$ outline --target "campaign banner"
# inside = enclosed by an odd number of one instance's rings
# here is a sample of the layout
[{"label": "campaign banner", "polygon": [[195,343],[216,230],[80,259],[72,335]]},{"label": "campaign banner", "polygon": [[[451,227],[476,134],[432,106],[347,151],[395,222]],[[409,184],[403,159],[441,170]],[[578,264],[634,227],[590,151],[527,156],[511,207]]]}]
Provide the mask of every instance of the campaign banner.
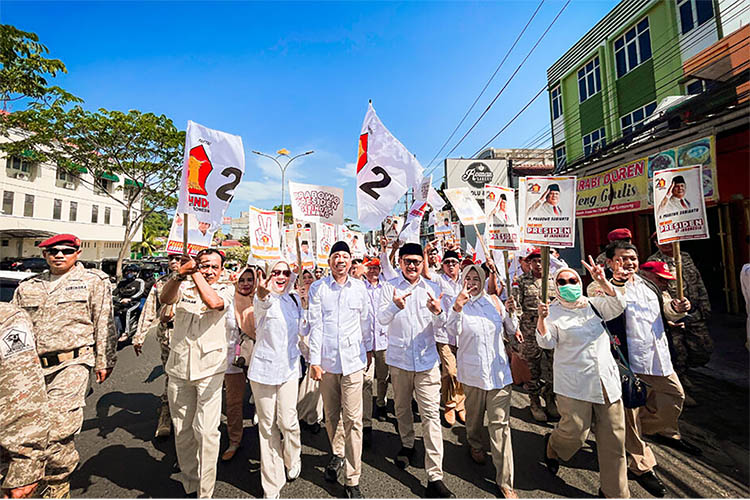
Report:
[{"label": "campaign banner", "polygon": [[366,248],[364,238],[364,234],[357,231],[349,230],[347,234],[347,243],[349,244],[353,259],[354,258],[364,258],[366,252]]},{"label": "campaign banner", "polygon": [[241,137],[205,127],[192,121],[188,121],[186,136],[182,177],[180,187],[176,212],[182,214],[186,213],[194,215],[199,223],[209,224],[210,230],[215,232],[222,224],[224,214],[234,196],[234,191],[241,181],[245,167],[244,151]]},{"label": "campaign banner", "polygon": [[578,178],[576,185],[577,194],[576,209],[576,217],[582,218],[598,216],[604,214],[623,213],[645,209],[649,206],[648,197],[648,179],[646,174],[648,162],[648,158],[641,158],[629,163],[613,168],[600,173]]},{"label": "campaign banner", "polygon": [[370,103],[360,132],[356,167],[357,177],[357,196],[358,218],[362,226],[372,228],[378,226],[390,213],[399,200],[410,187],[417,188],[423,176],[423,168],[414,156],[391,134],[378,117],[371,103]]},{"label": "campaign banner", "polygon": [[344,189],[332,187],[289,182],[292,210],[295,219],[313,223],[321,222],[325,223],[344,224]]},{"label": "campaign banner", "polygon": [[[188,214],[188,249],[187,254],[194,257],[200,251],[210,247],[215,230],[210,230],[210,224],[205,222],[198,222],[197,218],[192,214]],[[183,253],[183,222],[184,218],[182,214],[176,213],[169,234],[165,251],[169,254]]]},{"label": "campaign banner", "polygon": [[296,239],[299,235],[302,265],[303,269],[314,269],[315,265],[315,253],[311,246],[312,242],[312,231],[310,227],[304,227],[301,223],[295,222],[293,225],[285,227],[285,244],[286,254],[291,262],[297,263]]},{"label": "campaign banner", "polygon": [[655,206],[654,211],[657,230],[657,237],[659,244],[663,244],[677,241],[709,238],[703,189],[702,165],[695,165],[662,170],[654,172],[653,185]]},{"label": "campaign banner", "polygon": [[397,239],[400,232],[403,226],[404,222],[404,218],[399,216],[392,215],[386,217],[383,224],[384,231],[384,235],[386,239],[389,246]]},{"label": "campaign banner", "polygon": [[484,186],[485,198],[484,206],[487,225],[485,230],[486,238],[490,250],[518,250],[520,243],[520,234],[515,211],[515,190],[507,187],[488,184]]},{"label": "campaign banner", "polygon": [[412,205],[407,215],[407,218],[404,226],[399,235],[399,241],[403,243],[411,242],[418,243],[420,242],[420,231],[423,217],[428,206],[427,201],[417,200]]},{"label": "campaign banner", "polygon": [[328,261],[331,248],[336,241],[336,225],[328,223],[316,223],[316,235],[317,263],[318,267],[325,268],[329,268]]},{"label": "campaign banner", "polygon": [[481,224],[485,222],[485,216],[484,212],[479,205],[472,191],[468,188],[455,188],[453,189],[445,189],[444,193],[456,212],[461,222],[465,225]]},{"label": "campaign banner", "polygon": [[523,243],[556,247],[573,247],[575,243],[575,217],[576,177],[572,176],[559,177],[535,176],[525,177],[523,195],[520,200],[524,203],[519,206],[521,220]]},{"label": "campaign banner", "polygon": [[449,238],[452,242],[456,243],[460,243],[461,239],[460,227],[460,223],[458,222],[451,222],[451,234]]},{"label": "campaign banner", "polygon": [[[718,201],[719,197],[716,164],[716,153],[715,136],[708,136],[658,153],[648,158],[648,177],[649,181],[653,178],[653,173],[661,170],[694,165],[702,165],[702,182],[705,201],[712,202]],[[653,182],[648,181],[649,197],[649,204],[653,205]]]},{"label": "campaign banner", "polygon": [[277,260],[281,258],[281,239],[279,230],[278,219],[279,212],[274,211],[266,211],[250,206],[249,211],[249,237],[251,249],[251,257],[258,261],[264,261]]},{"label": "campaign banner", "polygon": [[439,239],[443,239],[448,237],[452,234],[451,221],[451,210],[443,210],[445,211],[432,212],[436,214],[436,221],[434,227],[434,232],[435,236]]}]

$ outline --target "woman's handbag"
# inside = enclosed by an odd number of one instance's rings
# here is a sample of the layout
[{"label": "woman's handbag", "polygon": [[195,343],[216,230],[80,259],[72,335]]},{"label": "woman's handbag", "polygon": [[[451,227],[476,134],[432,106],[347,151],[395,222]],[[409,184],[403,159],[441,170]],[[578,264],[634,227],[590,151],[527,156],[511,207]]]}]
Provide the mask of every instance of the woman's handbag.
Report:
[{"label": "woman's handbag", "polygon": [[623,405],[627,408],[633,409],[645,406],[647,398],[647,392],[648,384],[637,376],[633,371],[628,362],[622,353],[615,338],[610,332],[599,311],[590,304],[593,311],[600,318],[602,326],[609,337],[612,347],[617,354],[619,359],[619,365],[625,370],[621,370],[622,392]]}]

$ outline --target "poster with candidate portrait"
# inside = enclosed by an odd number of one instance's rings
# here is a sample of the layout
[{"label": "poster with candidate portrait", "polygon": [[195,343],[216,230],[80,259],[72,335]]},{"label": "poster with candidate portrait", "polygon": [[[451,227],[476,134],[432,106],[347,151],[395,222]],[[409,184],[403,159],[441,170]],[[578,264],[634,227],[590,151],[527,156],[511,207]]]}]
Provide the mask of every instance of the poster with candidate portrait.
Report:
[{"label": "poster with candidate portrait", "polygon": [[445,239],[450,236],[452,232],[451,225],[451,211],[449,210],[440,211],[434,212],[436,219],[434,229],[434,233],[437,239]]},{"label": "poster with candidate portrait", "polygon": [[308,223],[307,227],[301,223],[296,222],[285,228],[285,236],[286,254],[292,262],[297,262],[296,239],[299,235],[301,253],[302,269],[314,269],[315,265],[315,253],[312,244],[312,232]]},{"label": "poster with candidate portrait", "polygon": [[484,206],[487,223],[485,231],[490,250],[519,250],[520,237],[515,210],[515,190],[507,187],[488,184],[484,186],[485,198]]},{"label": "poster with candidate portrait", "polygon": [[654,172],[653,182],[654,202],[654,209],[657,231],[657,237],[659,244],[664,244],[677,241],[709,238],[703,189],[703,170],[701,165],[694,165],[685,167],[666,169]]},{"label": "poster with candidate portrait", "polygon": [[281,258],[281,239],[278,221],[279,212],[273,211],[266,211],[250,206],[249,211],[249,236],[251,251],[249,261],[254,260],[255,262],[277,260]]},{"label": "poster with candidate portrait", "polygon": [[[188,214],[188,249],[187,254],[194,257],[200,251],[210,247],[215,230],[211,231],[210,223],[204,222],[199,222],[193,214]],[[171,227],[167,243],[166,251],[170,254],[183,253],[183,228],[184,214],[176,213]]]},{"label": "poster with candidate portrait", "polygon": [[445,189],[444,193],[456,212],[461,222],[465,225],[470,225],[481,224],[485,222],[485,214],[477,202],[475,195],[469,188],[455,188],[453,189]]},{"label": "poster with candidate portrait", "polygon": [[558,247],[574,247],[575,241],[576,176],[559,177],[547,176],[526,177],[524,182],[518,186],[524,186],[519,206],[522,230],[522,242],[528,244]]},{"label": "poster with candidate portrait", "polygon": [[386,239],[389,246],[391,246],[394,241],[398,239],[398,236],[404,224],[404,218],[399,216],[392,215],[386,217],[383,223],[383,227],[384,235]]},{"label": "poster with candidate portrait", "polygon": [[316,235],[317,263],[318,267],[328,269],[328,258],[332,247],[336,240],[336,225],[328,223],[316,223]]}]

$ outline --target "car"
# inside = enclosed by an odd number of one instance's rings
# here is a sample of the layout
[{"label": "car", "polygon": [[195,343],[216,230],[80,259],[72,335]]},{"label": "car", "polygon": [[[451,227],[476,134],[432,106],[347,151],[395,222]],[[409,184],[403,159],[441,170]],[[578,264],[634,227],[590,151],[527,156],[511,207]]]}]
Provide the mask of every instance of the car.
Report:
[{"label": "car", "polygon": [[38,273],[31,272],[24,272],[0,270],[0,302],[11,302],[15,291],[21,281]]},{"label": "car", "polygon": [[15,263],[11,265],[11,271],[22,271],[41,272],[47,270],[48,268],[47,262],[45,258],[41,257],[27,257],[18,259]]}]

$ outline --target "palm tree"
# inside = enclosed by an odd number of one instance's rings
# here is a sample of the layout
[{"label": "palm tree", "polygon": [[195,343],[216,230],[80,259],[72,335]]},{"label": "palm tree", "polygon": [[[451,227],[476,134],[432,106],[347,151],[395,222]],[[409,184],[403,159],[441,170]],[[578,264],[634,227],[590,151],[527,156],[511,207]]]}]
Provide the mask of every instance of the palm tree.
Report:
[{"label": "palm tree", "polygon": [[160,247],[160,243],[157,240],[157,236],[155,232],[150,228],[146,228],[143,230],[142,241],[134,244],[134,250],[144,256],[151,255]]}]

